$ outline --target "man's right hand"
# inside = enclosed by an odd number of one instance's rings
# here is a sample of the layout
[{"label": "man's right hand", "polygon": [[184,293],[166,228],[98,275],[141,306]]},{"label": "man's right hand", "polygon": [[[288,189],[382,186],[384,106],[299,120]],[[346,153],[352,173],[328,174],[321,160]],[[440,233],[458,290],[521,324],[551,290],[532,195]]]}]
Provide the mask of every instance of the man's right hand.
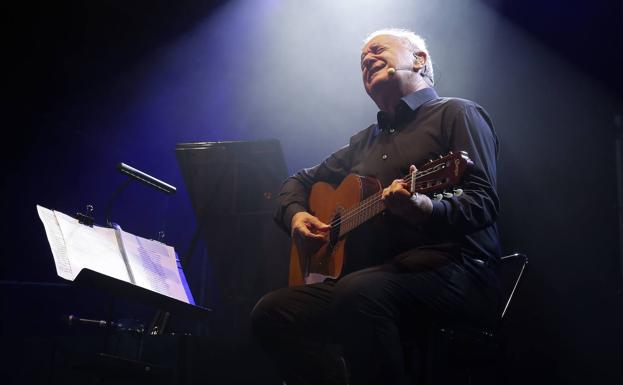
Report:
[{"label": "man's right hand", "polygon": [[292,217],[291,226],[291,235],[300,253],[305,254],[309,253],[314,254],[327,240],[327,236],[330,226],[322,222],[316,217],[306,212],[298,212]]}]

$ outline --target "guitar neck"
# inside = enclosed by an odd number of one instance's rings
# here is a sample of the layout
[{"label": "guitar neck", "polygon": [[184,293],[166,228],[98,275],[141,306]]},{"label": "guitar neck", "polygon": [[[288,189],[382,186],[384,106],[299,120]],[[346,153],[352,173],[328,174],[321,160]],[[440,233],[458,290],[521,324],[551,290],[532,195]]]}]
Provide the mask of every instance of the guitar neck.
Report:
[{"label": "guitar neck", "polygon": [[[341,237],[346,235],[350,232],[374,217],[384,211],[386,207],[382,199],[382,191],[378,191],[362,201],[354,207],[345,211],[336,223],[340,228],[339,236]],[[410,174],[403,177],[402,179],[410,185],[409,191],[418,191],[418,186],[416,182],[417,178],[428,173],[425,171],[417,171],[414,177]]]},{"label": "guitar neck", "polygon": [[349,210],[346,210],[339,218],[338,223],[332,225],[339,225],[340,230],[339,235],[340,237],[344,236],[364,223],[371,219],[385,210],[385,206],[381,198],[382,196],[382,192],[378,192],[363,200],[359,205],[358,205]]}]

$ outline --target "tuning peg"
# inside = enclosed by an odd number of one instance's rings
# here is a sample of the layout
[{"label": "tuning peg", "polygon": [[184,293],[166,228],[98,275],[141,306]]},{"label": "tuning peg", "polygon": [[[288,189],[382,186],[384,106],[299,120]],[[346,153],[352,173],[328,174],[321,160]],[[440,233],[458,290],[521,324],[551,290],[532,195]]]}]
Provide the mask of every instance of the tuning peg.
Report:
[{"label": "tuning peg", "polygon": [[442,159],[443,157],[443,155],[439,155],[439,159]]},{"label": "tuning peg", "polygon": [[453,155],[453,151],[449,151],[449,155]]},{"label": "tuning peg", "polygon": [[454,196],[459,196],[463,194],[463,190],[459,188],[453,190]]},{"label": "tuning peg", "polygon": [[443,195],[446,198],[452,198],[454,195],[453,194],[448,192],[444,192]]},{"label": "tuning peg", "polygon": [[438,201],[442,200],[443,196],[442,194],[438,193],[439,194],[434,194],[433,196],[433,200],[434,199]]},{"label": "tuning peg", "polygon": [[428,163],[432,163],[433,161],[434,160],[430,159],[429,158]]}]

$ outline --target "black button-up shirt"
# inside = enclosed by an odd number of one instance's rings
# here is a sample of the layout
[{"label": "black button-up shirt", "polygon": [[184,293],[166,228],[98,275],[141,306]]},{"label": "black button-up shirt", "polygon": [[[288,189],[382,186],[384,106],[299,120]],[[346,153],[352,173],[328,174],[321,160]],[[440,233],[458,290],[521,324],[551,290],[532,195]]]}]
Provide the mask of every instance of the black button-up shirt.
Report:
[{"label": "black button-up shirt", "polygon": [[348,145],[335,152],[317,166],[300,171],[286,180],[280,193],[276,221],[283,229],[289,232],[292,216],[298,212],[308,210],[308,194],[314,182],[323,181],[337,186],[347,174],[353,173],[378,179],[383,187],[390,185],[392,181],[407,175],[411,164],[418,166],[453,151],[466,151],[474,164],[463,176],[460,187],[464,192],[460,195],[433,201],[433,211],[430,219],[427,223],[417,226],[390,214],[383,216],[383,230],[373,233],[379,236],[367,237],[376,256],[369,260],[373,263],[380,263],[399,254],[408,254],[410,250],[429,249],[491,261],[498,260],[500,253],[497,229],[495,223],[499,208],[499,202],[496,190],[496,163],[498,143],[490,118],[482,107],[470,101],[456,98],[440,98],[432,88],[426,88],[403,97],[396,109],[395,119],[391,120],[385,112],[379,112],[377,118],[378,122],[352,136]]}]

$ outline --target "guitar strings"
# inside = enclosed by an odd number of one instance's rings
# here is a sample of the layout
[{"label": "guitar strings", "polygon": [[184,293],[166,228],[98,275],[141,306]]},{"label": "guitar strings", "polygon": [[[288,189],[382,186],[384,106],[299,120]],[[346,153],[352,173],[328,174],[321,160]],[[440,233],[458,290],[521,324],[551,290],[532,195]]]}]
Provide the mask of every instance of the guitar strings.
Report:
[{"label": "guitar strings", "polygon": [[[332,227],[339,225],[346,222],[350,221],[360,214],[364,211],[371,208],[382,200],[382,192],[378,192],[365,199],[357,206],[350,209],[346,211],[345,215],[333,220],[328,224]],[[438,169],[443,168],[444,164],[443,163],[431,168],[421,171],[417,171],[415,177],[418,178],[426,176],[430,174],[438,171]],[[410,183],[412,174],[409,174],[403,178],[405,183]]]},{"label": "guitar strings", "polygon": [[[359,219],[360,214],[367,210],[369,210],[382,201],[382,192],[378,192],[365,199],[357,206],[350,209],[346,211],[344,215],[330,222],[329,226],[334,227],[338,225],[347,224],[351,221]],[[432,172],[424,172],[416,174],[416,178],[419,176],[426,176]],[[408,177],[403,178],[405,183],[410,183],[411,179],[409,175]]]},{"label": "guitar strings", "polygon": [[[365,199],[357,206],[350,209],[346,211],[345,215],[344,215],[330,223],[331,226],[334,226],[344,222],[347,222],[351,220],[355,217],[362,213],[362,212],[371,208],[382,200],[382,192],[378,192]],[[425,176],[435,171],[435,169],[430,169],[428,170],[424,170],[416,173],[416,178]],[[410,183],[411,179],[411,175],[409,174],[403,178],[405,183]]]}]

